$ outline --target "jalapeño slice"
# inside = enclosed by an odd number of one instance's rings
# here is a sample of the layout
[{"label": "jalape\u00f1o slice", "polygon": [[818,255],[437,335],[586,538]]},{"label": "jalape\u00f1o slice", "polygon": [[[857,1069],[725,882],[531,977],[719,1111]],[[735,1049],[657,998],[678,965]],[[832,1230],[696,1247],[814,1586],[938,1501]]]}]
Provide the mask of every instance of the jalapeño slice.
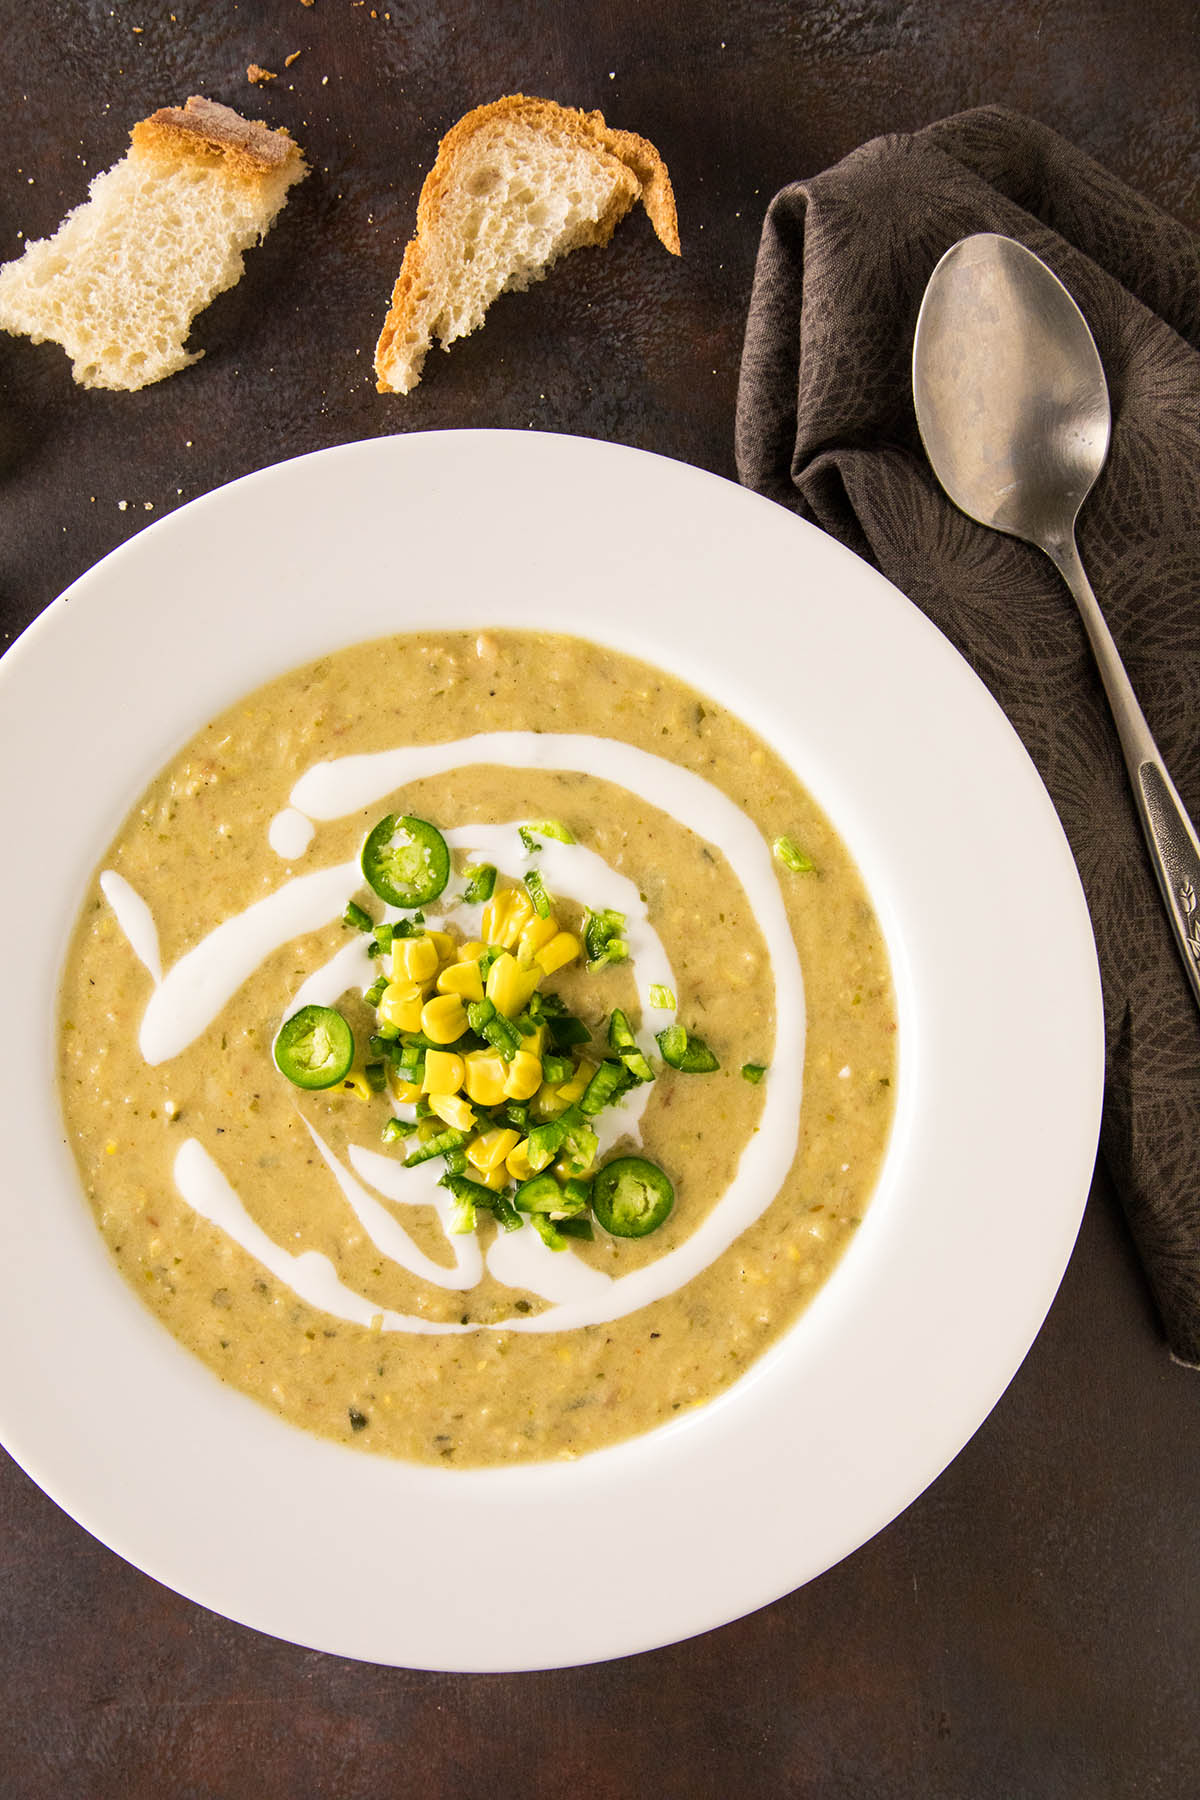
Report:
[{"label": "jalape\u00f1o slice", "polygon": [[674,1190],[666,1174],[656,1165],[640,1157],[626,1156],[610,1161],[601,1168],[592,1185],[592,1206],[596,1217],[605,1230],[615,1237],[640,1238],[657,1229],[669,1217],[674,1201]]},{"label": "jalape\u00f1o slice", "polygon": [[442,834],[429,822],[414,817],[389,815],[379,821],[367,837],[361,853],[361,866],[364,877],[373,890],[389,904],[406,909],[421,906],[442,894],[450,875],[450,854]]},{"label": "jalape\u00f1o slice", "polygon": [[353,1061],[355,1046],[351,1028],[337,1010],[319,1005],[307,1005],[287,1019],[276,1036],[273,1053],[277,1067],[296,1086],[310,1090],[325,1089],[341,1081],[349,1070]]}]

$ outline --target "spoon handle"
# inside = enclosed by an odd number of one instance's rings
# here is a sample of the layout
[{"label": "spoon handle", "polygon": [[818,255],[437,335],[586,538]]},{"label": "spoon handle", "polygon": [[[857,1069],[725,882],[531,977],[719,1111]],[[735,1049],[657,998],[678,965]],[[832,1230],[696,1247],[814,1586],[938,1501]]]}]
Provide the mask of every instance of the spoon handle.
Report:
[{"label": "spoon handle", "polygon": [[1200,1006],[1200,841],[1161,757],[1084,570],[1073,537],[1049,550],[1078,606],[1116,723],[1141,823],[1169,919],[1195,1000]]}]

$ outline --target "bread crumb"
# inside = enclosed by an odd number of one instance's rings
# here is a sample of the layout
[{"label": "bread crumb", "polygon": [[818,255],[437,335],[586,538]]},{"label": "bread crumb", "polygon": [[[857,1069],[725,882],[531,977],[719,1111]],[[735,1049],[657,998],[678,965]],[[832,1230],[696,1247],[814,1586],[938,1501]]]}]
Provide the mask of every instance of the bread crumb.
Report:
[{"label": "bread crumb", "polygon": [[251,63],[247,68],[247,78],[250,83],[260,85],[277,79],[277,74],[255,63]]},{"label": "bread crumb", "polygon": [[124,512],[127,508],[129,503],[125,500],[121,500],[117,502],[118,510]]},{"label": "bread crumb", "polygon": [[301,55],[301,51],[297,50],[284,58],[285,68],[291,67],[294,63]]}]

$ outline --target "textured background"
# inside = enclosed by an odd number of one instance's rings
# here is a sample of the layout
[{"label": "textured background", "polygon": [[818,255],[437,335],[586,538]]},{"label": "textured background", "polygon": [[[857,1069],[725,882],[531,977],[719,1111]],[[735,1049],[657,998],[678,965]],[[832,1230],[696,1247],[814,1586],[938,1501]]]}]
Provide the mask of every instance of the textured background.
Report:
[{"label": "textured background", "polygon": [[[0,338],[0,642],[7,643],[82,569],[162,512],[249,470],[322,445],[399,430],[478,425],[526,426],[617,438],[732,475],[732,418],[742,329],[762,211],[777,186],[825,166],[864,139],[990,100],[1034,112],[1192,226],[1200,225],[1200,60],[1193,0],[984,6],[969,0],[662,0],[651,11],[628,0],[445,0],[238,4],[0,3],[0,260],[49,231],[124,148],[128,126],[154,107],[199,91],[293,129],[315,169],[238,286],[198,322],[203,363],[138,396],[81,393],[58,348]],[[880,1537],[804,1591],[693,1643],[598,1668],[532,1676],[467,1678],[380,1670],[300,1651],[229,1624],[160,1588],[89,1539],[5,1460],[0,1468],[0,1794],[107,1800],[107,1796],[562,1796],[884,1796],[888,1800],[1189,1795],[1200,1786],[1198,1378],[1169,1364],[1111,1194],[1099,1179],[1064,1287],[1027,1362],[986,1425],[932,1490]],[[432,361],[409,400],[377,397],[369,373],[374,341],[436,138],[469,106],[517,88],[592,107],[657,142],[676,180],[685,258],[667,259],[640,217],[625,223],[608,252],[571,258],[539,289],[498,303],[483,333]],[[247,86],[251,60],[281,72],[267,90]]]}]

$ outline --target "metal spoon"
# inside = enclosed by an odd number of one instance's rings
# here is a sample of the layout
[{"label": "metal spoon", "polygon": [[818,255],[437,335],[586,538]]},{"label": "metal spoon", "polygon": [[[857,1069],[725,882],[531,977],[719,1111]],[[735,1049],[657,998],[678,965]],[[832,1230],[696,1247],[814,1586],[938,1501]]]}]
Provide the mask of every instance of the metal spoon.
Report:
[{"label": "metal spoon", "polygon": [[1002,235],[981,234],[962,239],[946,252],[930,277],[917,321],[913,361],[913,389],[919,430],[936,477],[954,503],[977,522],[1035,544],[1053,560],[1077,603],[1116,723],[1146,841],[1193,993],[1200,1006],[1200,842],[1160,756],[1080,561],[1075,539],[1075,520],[1105,461],[1110,437],[1110,404],[1103,368],[1088,326],[1068,291],[1042,261],[1022,245]]}]

